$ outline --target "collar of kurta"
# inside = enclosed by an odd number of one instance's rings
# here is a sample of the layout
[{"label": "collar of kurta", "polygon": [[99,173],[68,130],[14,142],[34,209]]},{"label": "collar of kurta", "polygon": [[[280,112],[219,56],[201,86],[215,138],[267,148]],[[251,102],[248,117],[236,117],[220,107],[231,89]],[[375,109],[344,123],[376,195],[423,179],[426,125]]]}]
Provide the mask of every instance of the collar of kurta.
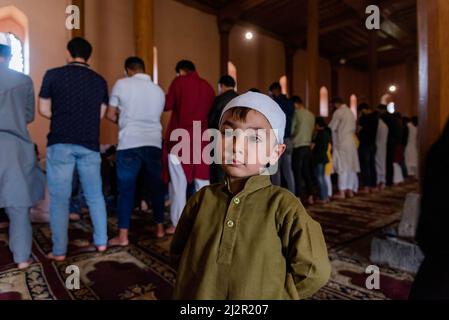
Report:
[{"label": "collar of kurta", "polygon": [[199,78],[199,75],[197,71],[193,71],[189,72],[186,76],[190,77],[194,77]]},{"label": "collar of kurta", "polygon": [[[257,175],[259,176],[254,176],[252,177],[247,180],[243,189],[239,194],[240,195],[246,195],[254,192],[269,186],[272,184],[271,181],[271,177],[268,175]],[[225,189],[228,193],[233,194],[231,191],[230,186],[230,178],[226,176],[225,183]]]}]

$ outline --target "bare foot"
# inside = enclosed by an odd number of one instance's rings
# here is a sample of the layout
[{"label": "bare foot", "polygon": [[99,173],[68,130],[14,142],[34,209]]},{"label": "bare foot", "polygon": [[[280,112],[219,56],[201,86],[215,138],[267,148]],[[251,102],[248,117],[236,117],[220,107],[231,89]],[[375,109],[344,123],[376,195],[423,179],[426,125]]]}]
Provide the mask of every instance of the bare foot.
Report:
[{"label": "bare foot", "polygon": [[17,267],[19,270],[23,270],[29,268],[33,262],[32,258],[27,261],[22,263],[17,264]]},{"label": "bare foot", "polygon": [[105,252],[107,250],[107,246],[96,246],[98,252]]},{"label": "bare foot", "polygon": [[371,191],[367,188],[363,188],[359,190],[359,193],[364,194],[369,194],[370,192]]},{"label": "bare foot", "polygon": [[336,194],[332,197],[332,199],[337,200],[342,200],[346,199],[345,193],[344,192],[340,192]]},{"label": "bare foot", "polygon": [[307,200],[307,203],[310,205],[314,205],[315,204],[314,197],[313,196],[309,196]]},{"label": "bare foot", "polygon": [[347,191],[346,195],[347,195],[348,198],[353,198],[355,196],[353,191]]},{"label": "bare foot", "polygon": [[162,224],[158,224],[156,228],[156,238],[161,239],[165,237],[166,233],[163,225]]},{"label": "bare foot", "polygon": [[119,237],[115,237],[109,241],[109,246],[114,247],[125,247],[129,246],[129,240],[124,238]]},{"label": "bare foot", "polygon": [[176,228],[175,227],[171,227],[165,230],[166,234],[170,235],[174,235],[176,231]]},{"label": "bare foot", "polygon": [[81,219],[80,215],[76,213],[70,213],[69,217],[70,221],[75,222],[80,221]]},{"label": "bare foot", "polygon": [[58,262],[62,262],[65,261],[66,257],[67,256],[56,256],[52,253],[49,253],[47,256],[48,259]]}]

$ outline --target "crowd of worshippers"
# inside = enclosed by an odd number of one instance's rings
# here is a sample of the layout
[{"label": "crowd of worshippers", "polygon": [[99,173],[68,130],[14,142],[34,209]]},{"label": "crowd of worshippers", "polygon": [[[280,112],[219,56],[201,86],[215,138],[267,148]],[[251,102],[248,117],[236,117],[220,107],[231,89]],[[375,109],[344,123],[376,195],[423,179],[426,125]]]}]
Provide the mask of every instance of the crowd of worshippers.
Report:
[{"label": "crowd of worshippers", "polygon": [[[2,226],[9,225],[10,247],[19,268],[27,268],[30,264],[32,237],[31,223],[50,223],[53,245],[48,257],[56,261],[64,261],[67,255],[69,222],[79,220],[81,215],[89,212],[93,227],[93,248],[103,253],[110,246],[128,246],[131,218],[135,208],[144,203],[151,207],[156,225],[155,237],[162,238],[175,232],[188,199],[202,188],[211,184],[226,183],[227,177],[221,165],[195,164],[180,163],[177,155],[170,152],[175,144],[167,138],[176,129],[183,128],[192,134],[194,121],[201,121],[203,131],[209,128],[220,129],[224,108],[238,96],[235,80],[227,74],[220,78],[218,97],[211,85],[199,75],[193,62],[184,59],[175,65],[176,76],[166,93],[146,74],[144,61],[137,57],[129,57],[125,62],[126,77],[117,81],[109,94],[107,82],[87,65],[93,49],[84,38],[74,38],[67,44],[67,65],[47,71],[43,79],[37,103],[39,114],[51,120],[44,170],[37,160],[40,155],[27,130],[27,125],[34,120],[36,107],[32,80],[28,76],[10,71],[6,65],[10,53],[8,45],[0,43],[0,92],[11,92],[1,96],[2,108],[6,110],[0,120],[0,137],[3,151],[0,155],[0,202]],[[271,178],[273,185],[283,186],[306,204],[325,203],[331,200],[352,197],[357,193],[375,192],[391,185],[402,183],[404,178],[417,175],[417,120],[389,113],[384,105],[372,107],[364,103],[358,107],[358,118],[342,99],[334,98],[330,101],[331,115],[328,119],[314,116],[298,96],[288,97],[283,94],[279,83],[273,83],[267,93],[285,113],[286,126],[283,136],[286,149],[279,161],[279,169]],[[100,120],[103,116],[119,126],[118,146],[100,146]],[[118,235],[112,239],[108,239],[107,220],[107,209],[118,215]],[[163,113],[168,113],[170,121],[165,131],[161,121]],[[170,212],[170,221],[166,221],[165,210]],[[249,91],[261,93],[257,88]],[[18,103],[24,108],[15,108]],[[208,144],[202,140],[203,148]]]}]

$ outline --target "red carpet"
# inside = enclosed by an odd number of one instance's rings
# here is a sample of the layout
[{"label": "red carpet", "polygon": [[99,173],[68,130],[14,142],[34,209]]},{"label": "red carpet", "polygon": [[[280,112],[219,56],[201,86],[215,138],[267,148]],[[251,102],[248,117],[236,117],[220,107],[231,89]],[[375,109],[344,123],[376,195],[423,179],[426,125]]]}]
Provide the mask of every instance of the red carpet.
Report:
[{"label": "red carpet", "polygon": [[[137,213],[134,217],[131,237],[133,245],[128,248],[113,248],[102,254],[85,249],[91,238],[91,228],[88,218],[70,225],[70,240],[69,257],[65,263],[55,263],[46,259],[45,255],[51,248],[49,225],[35,225],[33,253],[36,262],[26,271],[16,271],[7,246],[7,237],[4,230],[0,232],[0,300],[46,300],[61,299],[90,300],[143,300],[170,299],[175,278],[175,272],[168,264],[168,251],[171,238],[159,240],[152,237],[152,219],[150,213]],[[311,214],[322,224],[329,247],[333,268],[332,280],[312,299],[406,299],[413,277],[405,273],[389,269],[382,269],[381,278],[381,290],[377,291],[367,290],[364,285],[366,277],[365,270],[370,261],[342,253],[341,248],[350,247],[355,240],[370,234],[383,227],[399,221],[403,202],[406,194],[417,189],[415,184],[400,186],[379,194],[363,196],[322,206],[315,206],[308,208]],[[72,291],[65,288],[65,282],[68,275],[65,271],[68,265],[77,265],[81,272],[80,283],[81,289]],[[110,235],[115,234],[116,218],[110,216]]]}]

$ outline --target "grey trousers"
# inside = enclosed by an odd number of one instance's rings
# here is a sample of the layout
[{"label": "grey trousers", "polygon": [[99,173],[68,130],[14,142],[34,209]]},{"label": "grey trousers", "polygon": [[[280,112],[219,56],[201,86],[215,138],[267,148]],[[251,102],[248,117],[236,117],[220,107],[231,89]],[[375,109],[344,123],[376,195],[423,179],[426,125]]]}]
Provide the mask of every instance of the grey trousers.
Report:
[{"label": "grey trousers", "polygon": [[13,253],[14,261],[17,264],[26,262],[30,259],[31,255],[32,245],[32,227],[30,219],[30,208],[16,208],[11,207],[4,210],[8,216],[10,221],[9,232],[9,243],[10,249]]}]

